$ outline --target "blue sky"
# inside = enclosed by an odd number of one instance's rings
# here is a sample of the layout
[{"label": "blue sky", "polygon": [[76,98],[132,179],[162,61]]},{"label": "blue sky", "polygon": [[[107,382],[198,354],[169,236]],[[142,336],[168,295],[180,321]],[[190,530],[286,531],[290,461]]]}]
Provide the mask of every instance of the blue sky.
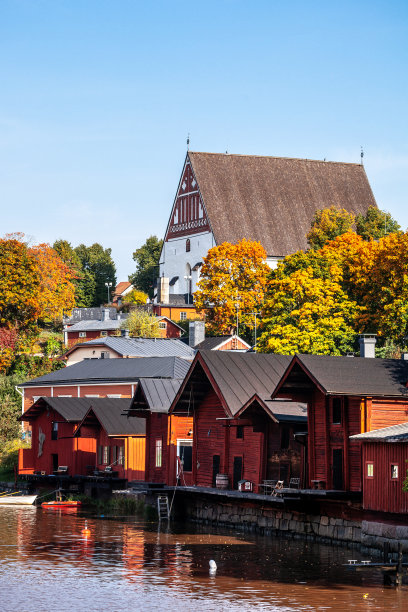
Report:
[{"label": "blue sky", "polygon": [[65,238],[73,244],[99,242],[112,249],[120,281],[135,269],[131,254],[152,234],[163,236],[186,152],[186,135],[191,132],[191,150],[298,157],[358,162],[363,144],[366,171],[380,208],[390,211],[406,230],[408,223],[408,148],[407,129],[408,3],[403,1],[283,2],[248,0],[165,1],[93,0],[0,0],[0,234],[21,230],[38,242]]}]

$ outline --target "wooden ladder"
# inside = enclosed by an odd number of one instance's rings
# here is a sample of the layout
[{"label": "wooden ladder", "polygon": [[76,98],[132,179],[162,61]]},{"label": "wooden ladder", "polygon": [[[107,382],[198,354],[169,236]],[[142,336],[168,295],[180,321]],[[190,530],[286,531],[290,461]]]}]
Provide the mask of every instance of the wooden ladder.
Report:
[{"label": "wooden ladder", "polygon": [[157,507],[159,519],[159,521],[164,520],[162,519],[168,520],[170,519],[169,504],[168,497],[166,496],[158,496],[157,501]]}]

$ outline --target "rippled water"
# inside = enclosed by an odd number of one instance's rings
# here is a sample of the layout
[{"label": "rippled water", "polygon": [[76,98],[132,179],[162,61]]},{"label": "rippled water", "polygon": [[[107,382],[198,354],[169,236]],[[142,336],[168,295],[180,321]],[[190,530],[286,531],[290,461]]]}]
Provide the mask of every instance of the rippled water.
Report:
[{"label": "rippled water", "polygon": [[[350,558],[361,558],[361,554],[344,549],[295,540],[255,536],[205,527],[172,525],[169,531],[131,517],[110,519],[57,511],[44,511],[33,507],[9,508],[0,506],[0,608],[4,611],[98,610],[102,611],[131,610],[201,611],[224,610],[275,610],[280,612],[318,610],[408,610],[408,588],[384,588],[380,572],[353,573],[341,566]],[[215,576],[209,576],[208,566],[213,558],[219,567]],[[84,539],[81,534],[86,517],[91,533],[90,538]]]}]

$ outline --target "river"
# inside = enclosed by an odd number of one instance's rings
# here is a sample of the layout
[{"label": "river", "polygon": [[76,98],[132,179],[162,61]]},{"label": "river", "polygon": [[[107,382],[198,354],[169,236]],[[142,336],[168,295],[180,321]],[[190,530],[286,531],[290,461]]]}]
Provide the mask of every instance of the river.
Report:
[{"label": "river", "polygon": [[[60,610],[80,611],[164,610],[168,612],[262,610],[283,612],[323,610],[361,611],[408,610],[408,588],[383,587],[381,574],[374,570],[364,573],[353,573],[342,566],[350,558],[368,558],[359,552],[300,540],[267,537],[194,525],[172,525],[169,530],[133,517],[105,517],[21,507],[0,507],[0,607],[3,612],[49,611]],[[216,575],[209,575],[209,562],[212,558],[217,564]],[[81,535],[86,518],[91,534],[87,539]]]}]

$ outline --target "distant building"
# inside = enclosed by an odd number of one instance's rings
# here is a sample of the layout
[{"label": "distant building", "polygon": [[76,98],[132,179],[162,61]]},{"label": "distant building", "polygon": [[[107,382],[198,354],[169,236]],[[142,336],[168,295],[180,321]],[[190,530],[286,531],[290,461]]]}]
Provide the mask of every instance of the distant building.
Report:
[{"label": "distant building", "polygon": [[[73,316],[69,320],[65,322],[64,329],[64,342],[66,346],[71,346],[79,342],[107,336],[115,335],[121,327],[124,320],[129,316],[117,312],[115,308],[102,308],[100,309],[90,309],[91,313],[86,312],[88,309],[74,309]],[[98,315],[99,310],[99,318],[88,318],[88,314],[92,314],[94,317]],[[80,312],[75,312],[77,310]]]},{"label": "distant building", "polygon": [[134,290],[134,286],[128,281],[119,282],[115,289],[113,296],[113,301],[112,299],[113,304],[120,306],[123,302],[123,298]]},{"label": "distant building", "polygon": [[[287,158],[189,152],[186,157],[166,231],[160,261],[160,276],[156,301],[167,306],[193,303],[191,297],[196,290],[203,258],[211,247],[227,242],[235,243],[244,238],[261,242],[267,253],[267,263],[274,268],[279,259],[298,250],[307,248],[306,236],[316,211],[332,205],[356,214],[361,213],[365,214],[369,206],[376,203],[363,166],[358,164]],[[161,313],[172,318],[177,318],[167,311]],[[190,318],[184,308],[184,318]]]}]

